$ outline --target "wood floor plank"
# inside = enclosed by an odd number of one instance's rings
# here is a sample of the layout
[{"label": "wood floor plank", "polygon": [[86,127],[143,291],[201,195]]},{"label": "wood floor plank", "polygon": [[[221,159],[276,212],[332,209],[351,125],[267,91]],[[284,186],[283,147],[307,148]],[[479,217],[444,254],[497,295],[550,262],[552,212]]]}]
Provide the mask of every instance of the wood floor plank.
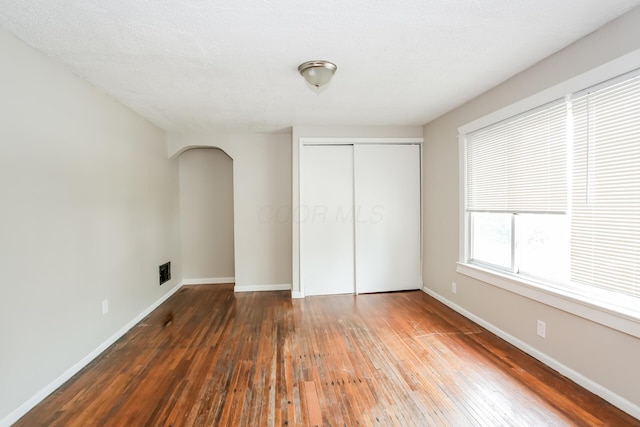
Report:
[{"label": "wood floor plank", "polygon": [[17,422],[17,426],[393,426],[640,426],[640,422],[421,292],[311,297],[292,301],[288,292],[233,293],[233,285],[201,285],[182,288],[85,368]]},{"label": "wood floor plank", "polygon": [[318,427],[322,426],[322,415],[319,402],[315,384],[313,381],[304,381],[304,401],[307,409],[308,423],[309,427]]}]

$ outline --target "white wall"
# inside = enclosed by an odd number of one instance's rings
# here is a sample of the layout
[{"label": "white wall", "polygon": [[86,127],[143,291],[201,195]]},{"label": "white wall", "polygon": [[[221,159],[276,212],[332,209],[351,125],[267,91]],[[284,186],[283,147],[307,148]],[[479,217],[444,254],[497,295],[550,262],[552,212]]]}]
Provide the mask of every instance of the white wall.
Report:
[{"label": "white wall", "polygon": [[234,250],[233,235],[234,231],[233,214],[233,160],[221,150],[212,148],[190,149],[179,156],[180,182],[180,199],[182,242],[182,256],[183,276],[186,280],[196,279],[218,283],[225,282],[234,277]]},{"label": "white wall", "polygon": [[170,134],[168,140],[169,157],[173,157],[190,148],[199,147],[217,147],[226,152],[233,160],[234,238],[236,291],[250,290],[289,289],[291,284],[291,171],[290,134],[246,134],[222,134],[188,135]]},{"label": "white wall", "polygon": [[[608,397],[638,417],[640,413],[640,340],[631,336],[456,273],[456,262],[458,258],[458,127],[635,50],[640,48],[640,9],[636,9],[622,17],[463,106],[426,125],[424,129],[424,240],[424,281],[427,288],[566,367],[589,382],[612,392]],[[536,319],[545,319],[547,326],[547,339],[536,337]],[[451,292],[451,281],[457,281],[457,295]]]},{"label": "white wall", "polygon": [[[0,94],[0,194],[3,202],[0,211],[0,284],[0,424],[10,421],[9,415],[87,355],[174,287],[181,280],[180,261],[178,179],[177,161],[167,160],[164,133],[132,112],[4,31],[0,29]],[[172,260],[174,279],[160,287],[158,281],[158,265]],[[101,305],[106,298],[110,303],[110,312],[103,316]]]}]

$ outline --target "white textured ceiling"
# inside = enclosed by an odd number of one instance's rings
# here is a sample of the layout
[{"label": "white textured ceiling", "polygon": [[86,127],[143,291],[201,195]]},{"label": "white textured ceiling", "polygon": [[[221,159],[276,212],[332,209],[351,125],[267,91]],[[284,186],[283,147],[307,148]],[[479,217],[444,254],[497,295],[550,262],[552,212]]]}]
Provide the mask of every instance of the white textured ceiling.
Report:
[{"label": "white textured ceiling", "polygon": [[[296,125],[421,125],[483,92],[640,4],[640,0],[301,0],[0,0],[0,25],[43,52],[67,64],[72,71],[166,130],[184,132],[218,129],[273,131]],[[318,96],[308,90],[296,69],[301,62],[323,58],[336,63],[339,68],[329,88]]]}]

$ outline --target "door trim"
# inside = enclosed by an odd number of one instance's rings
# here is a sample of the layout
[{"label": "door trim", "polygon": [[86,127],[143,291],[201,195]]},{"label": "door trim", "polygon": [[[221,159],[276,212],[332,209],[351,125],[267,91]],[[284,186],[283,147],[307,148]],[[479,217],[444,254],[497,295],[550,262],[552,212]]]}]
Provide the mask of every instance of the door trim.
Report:
[{"label": "door trim", "polygon": [[[337,137],[299,137],[297,141],[292,140],[292,203],[291,210],[292,232],[292,298],[305,298],[304,286],[301,282],[301,227],[299,214],[302,194],[301,182],[300,180],[304,166],[302,151],[303,145],[343,145],[366,144],[417,144],[421,146],[421,157],[422,155],[422,145],[425,139],[420,137],[400,138],[359,138]],[[420,186],[422,189],[422,158],[420,164]],[[422,217],[420,214],[420,223],[421,235],[423,230]],[[422,242],[421,244],[421,269],[422,267]],[[422,200],[422,193],[421,196],[421,212],[423,211]]]}]

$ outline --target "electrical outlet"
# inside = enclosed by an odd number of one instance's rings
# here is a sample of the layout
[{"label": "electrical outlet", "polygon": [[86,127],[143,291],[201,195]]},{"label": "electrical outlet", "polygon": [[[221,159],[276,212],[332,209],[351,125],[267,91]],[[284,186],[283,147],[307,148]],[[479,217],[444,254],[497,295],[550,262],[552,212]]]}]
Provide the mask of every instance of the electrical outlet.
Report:
[{"label": "electrical outlet", "polygon": [[105,300],[102,301],[102,314],[107,314],[109,310],[109,301],[105,299]]},{"label": "electrical outlet", "polygon": [[457,292],[457,286],[456,282],[452,282],[451,286],[451,290],[455,295]]},{"label": "electrical outlet", "polygon": [[547,337],[546,336],[546,324],[544,321],[538,320],[537,323],[537,335],[543,338]]}]

